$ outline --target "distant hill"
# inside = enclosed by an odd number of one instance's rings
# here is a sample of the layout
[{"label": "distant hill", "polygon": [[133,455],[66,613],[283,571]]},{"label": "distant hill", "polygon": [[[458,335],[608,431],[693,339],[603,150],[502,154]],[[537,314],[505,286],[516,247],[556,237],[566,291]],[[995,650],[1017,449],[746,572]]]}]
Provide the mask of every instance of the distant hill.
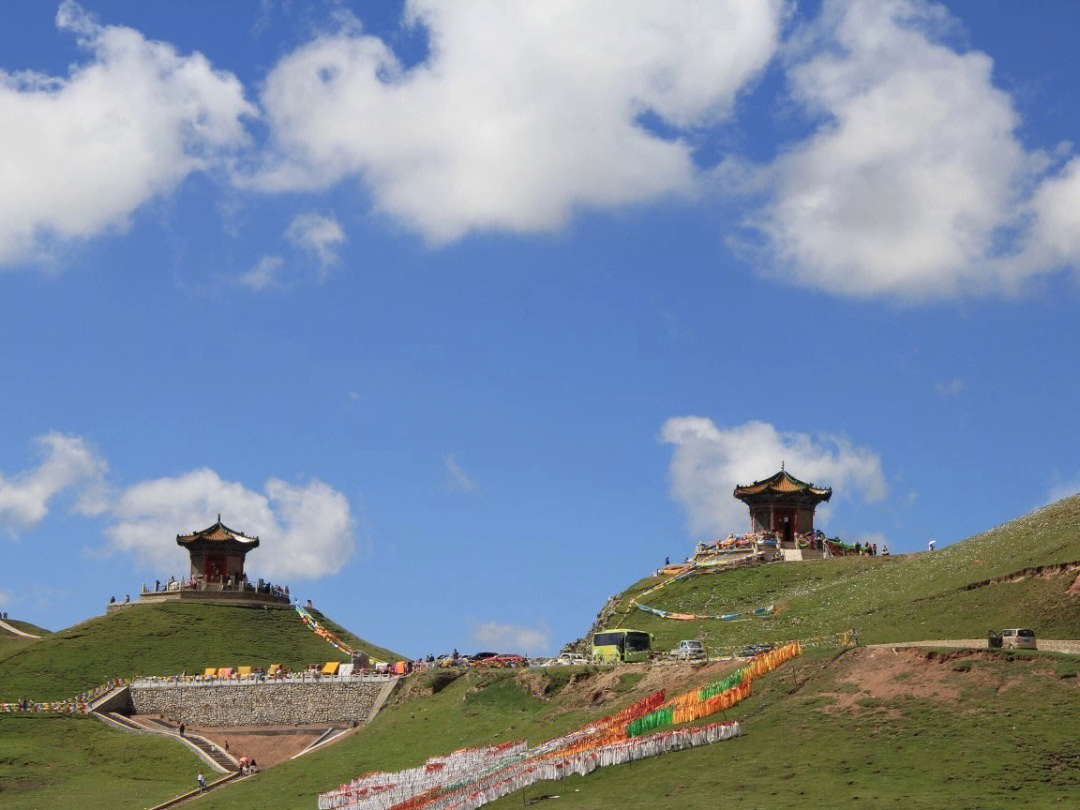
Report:
[{"label": "distant hill", "polygon": [[938,551],[889,557],[851,557],[794,563],[779,563],[724,572],[694,574],[646,598],[644,602],[661,609],[695,615],[721,615],[776,604],[773,617],[738,620],[678,621],[660,618],[631,607],[629,599],[661,581],[653,576],[636,583],[622,595],[608,627],[629,627],[653,632],[657,648],[668,649],[683,638],[703,638],[707,646],[724,652],[749,642],[823,638],[855,627],[863,643],[984,636],[989,629],[1031,625],[1041,637],[1080,638],[1080,596],[1076,589],[1080,564],[1080,496],[1073,496]]},{"label": "distant hill", "polygon": [[[116,677],[202,672],[206,667],[247,665],[267,667],[274,662],[295,670],[314,663],[347,658],[303,625],[295,610],[166,603],[130,607],[106,616],[97,617],[39,639],[0,645],[0,702],[25,697],[36,700],[62,699]],[[350,645],[380,660],[397,660],[403,657],[355,636],[317,612],[315,616]]]}]

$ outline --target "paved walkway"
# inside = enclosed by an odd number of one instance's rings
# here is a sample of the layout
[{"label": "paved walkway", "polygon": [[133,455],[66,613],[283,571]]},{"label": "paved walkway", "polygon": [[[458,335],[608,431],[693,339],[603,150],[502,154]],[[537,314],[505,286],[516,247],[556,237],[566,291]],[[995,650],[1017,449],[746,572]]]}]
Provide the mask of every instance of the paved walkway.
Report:
[{"label": "paved walkway", "polygon": [[40,638],[40,636],[29,633],[19,629],[0,618],[0,628],[15,635],[27,638],[35,639]]}]

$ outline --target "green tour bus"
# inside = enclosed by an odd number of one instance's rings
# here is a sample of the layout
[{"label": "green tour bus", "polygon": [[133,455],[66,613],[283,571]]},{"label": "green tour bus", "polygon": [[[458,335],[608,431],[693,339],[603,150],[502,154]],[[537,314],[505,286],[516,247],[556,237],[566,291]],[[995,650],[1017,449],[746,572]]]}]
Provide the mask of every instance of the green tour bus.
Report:
[{"label": "green tour bus", "polygon": [[627,629],[603,630],[593,635],[592,642],[592,656],[595,661],[604,663],[648,661],[652,645],[652,635],[646,632]]}]

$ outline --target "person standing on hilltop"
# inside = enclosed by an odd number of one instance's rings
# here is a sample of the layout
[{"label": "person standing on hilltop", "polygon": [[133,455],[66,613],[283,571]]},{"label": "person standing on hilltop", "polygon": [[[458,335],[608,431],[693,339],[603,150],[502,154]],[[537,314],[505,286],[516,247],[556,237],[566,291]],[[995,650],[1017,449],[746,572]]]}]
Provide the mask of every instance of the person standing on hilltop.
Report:
[{"label": "person standing on hilltop", "polygon": [[928,550],[931,552],[935,551],[936,540],[932,539],[929,542],[928,546]]}]

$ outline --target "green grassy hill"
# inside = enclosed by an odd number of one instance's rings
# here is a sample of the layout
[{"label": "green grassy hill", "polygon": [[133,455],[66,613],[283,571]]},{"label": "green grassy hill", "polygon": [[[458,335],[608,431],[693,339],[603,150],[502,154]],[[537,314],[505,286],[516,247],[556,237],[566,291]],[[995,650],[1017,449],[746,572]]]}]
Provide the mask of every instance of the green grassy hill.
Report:
[{"label": "green grassy hill", "polygon": [[625,593],[609,626],[633,627],[653,633],[659,649],[667,649],[683,638],[703,638],[711,648],[725,652],[748,642],[827,638],[854,626],[863,643],[984,636],[988,630],[1012,626],[1031,626],[1043,637],[1080,638],[1080,595],[1068,593],[1077,580],[1077,570],[1031,572],[1026,569],[1080,562],[1080,496],[1074,496],[981,534],[934,552],[887,557],[852,557],[695,574],[645,598],[648,604],[666,610],[698,615],[744,611],[775,603],[777,607],[774,617],[729,621],[678,621],[663,619],[630,607],[629,599],[660,581],[651,577],[635,584]]},{"label": "green grassy hill", "polygon": [[[598,771],[587,777],[540,783],[488,806],[506,810],[553,795],[564,810],[606,810],[611,807],[674,810],[732,805],[751,808],[835,807],[856,799],[863,807],[947,808],[1009,808],[1021,797],[1026,808],[1067,807],[1080,789],[1080,747],[1072,720],[1080,711],[1079,660],[1038,654],[863,650],[815,650],[755,682],[755,695],[732,711],[744,728],[737,740]],[[280,810],[310,810],[317,794],[370,770],[394,770],[421,764],[426,757],[465,747],[523,738],[539,742],[642,696],[645,685],[598,706],[582,707],[579,697],[599,675],[580,672],[568,686],[566,678],[548,683],[546,696],[528,676],[469,674],[434,695],[390,704],[365,730],[323,751],[289,762],[200,800],[204,810],[243,810],[270,805]]]},{"label": "green grassy hill", "polygon": [[[347,658],[305,627],[294,610],[170,603],[130,607],[109,615],[95,618],[37,640],[0,646],[0,702],[26,697],[35,700],[63,699],[115,677],[201,672],[208,666],[249,665],[266,667],[276,662],[294,670],[314,663]],[[357,637],[319,614],[315,615],[349,644],[380,660],[395,660],[402,657]]]},{"label": "green grassy hill", "polygon": [[118,732],[89,717],[25,715],[0,715],[0,806],[8,810],[34,810],[38,808],[74,806],[88,810],[149,807],[193,788],[195,775],[206,767],[194,753],[173,741],[159,737]]}]

